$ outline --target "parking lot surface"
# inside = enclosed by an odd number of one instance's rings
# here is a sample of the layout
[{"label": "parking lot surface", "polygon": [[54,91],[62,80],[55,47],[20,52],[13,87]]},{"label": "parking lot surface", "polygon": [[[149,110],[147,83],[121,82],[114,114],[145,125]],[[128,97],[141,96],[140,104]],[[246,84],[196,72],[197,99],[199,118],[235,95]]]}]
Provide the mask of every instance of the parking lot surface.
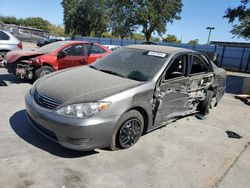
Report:
[{"label": "parking lot surface", "polygon": [[[0,78],[8,83],[8,87],[0,87],[0,187],[19,187],[50,188],[92,187],[183,187],[187,188],[202,187],[250,187],[249,181],[250,177],[250,151],[249,147],[250,137],[250,112],[249,107],[240,101],[236,100],[229,90],[217,107],[213,108],[205,120],[200,120],[192,116],[185,117],[143,136],[135,146],[129,149],[112,152],[104,149],[99,149],[88,152],[81,152],[68,150],[42,136],[33,129],[27,119],[24,104],[24,96],[31,86],[30,82],[24,82],[7,73],[5,69],[0,68]],[[230,130],[243,135],[242,139],[227,138],[226,130]]]}]

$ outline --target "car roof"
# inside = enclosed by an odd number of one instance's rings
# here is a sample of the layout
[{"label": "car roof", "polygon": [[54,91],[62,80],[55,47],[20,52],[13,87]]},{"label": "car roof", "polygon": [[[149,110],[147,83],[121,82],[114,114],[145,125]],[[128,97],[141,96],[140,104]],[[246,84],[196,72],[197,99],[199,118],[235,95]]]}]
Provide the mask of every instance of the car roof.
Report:
[{"label": "car roof", "polygon": [[126,46],[126,48],[140,49],[145,50],[159,52],[170,54],[172,53],[183,52],[195,52],[195,51],[183,48],[167,46],[157,45],[129,45],[131,46]]}]

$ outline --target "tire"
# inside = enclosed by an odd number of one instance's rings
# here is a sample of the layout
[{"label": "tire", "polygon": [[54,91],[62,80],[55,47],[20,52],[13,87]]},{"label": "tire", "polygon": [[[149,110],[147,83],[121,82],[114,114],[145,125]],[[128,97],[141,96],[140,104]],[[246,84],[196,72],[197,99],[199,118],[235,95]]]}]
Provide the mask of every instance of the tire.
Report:
[{"label": "tire", "polygon": [[208,89],[206,97],[203,101],[202,100],[198,106],[198,110],[199,110],[201,114],[206,115],[210,114],[209,113],[209,109],[211,108],[211,103],[213,96],[213,91],[209,90]]},{"label": "tire", "polygon": [[[111,150],[126,149],[134,145],[140,138],[142,134],[144,126],[144,121],[143,117],[140,112],[139,112],[136,110],[132,110],[123,114],[119,120],[117,124],[117,126],[112,136],[112,142],[109,148]],[[128,143],[126,144],[125,145],[123,141],[125,137],[128,138],[130,138]],[[126,137],[124,134],[126,131]],[[135,132],[136,130],[136,134]]]},{"label": "tire", "polygon": [[54,69],[52,67],[48,66],[42,66],[42,67],[36,70],[35,73],[35,78],[34,76],[35,80],[36,80],[50,73],[54,72]]}]

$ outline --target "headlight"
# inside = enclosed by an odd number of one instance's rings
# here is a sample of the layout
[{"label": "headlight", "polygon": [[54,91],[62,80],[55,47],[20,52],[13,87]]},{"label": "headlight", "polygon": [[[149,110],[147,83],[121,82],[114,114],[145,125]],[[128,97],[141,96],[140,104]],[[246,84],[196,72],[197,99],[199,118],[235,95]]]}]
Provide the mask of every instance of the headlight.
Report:
[{"label": "headlight", "polygon": [[107,102],[92,102],[90,103],[85,103],[73,104],[63,107],[58,110],[57,111],[58,114],[67,116],[80,118],[89,117],[95,115],[95,114],[108,108],[111,103]]}]

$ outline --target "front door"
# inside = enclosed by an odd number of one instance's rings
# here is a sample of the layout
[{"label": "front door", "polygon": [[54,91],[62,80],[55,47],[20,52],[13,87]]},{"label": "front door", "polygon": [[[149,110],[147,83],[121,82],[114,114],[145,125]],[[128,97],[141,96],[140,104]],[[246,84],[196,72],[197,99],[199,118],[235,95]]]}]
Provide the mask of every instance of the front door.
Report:
[{"label": "front door", "polygon": [[87,64],[87,57],[84,56],[84,53],[83,44],[77,44],[79,45],[75,45],[65,48],[67,49],[63,49],[64,53],[65,51],[66,56],[58,59],[58,67],[59,69],[63,69],[72,67],[76,66],[85,65]]},{"label": "front door", "polygon": [[189,77],[187,77],[188,55],[186,54],[182,54],[174,57],[167,68],[167,69],[163,75],[161,83],[156,87],[154,97],[154,125],[158,126],[159,125],[163,124],[173,117],[177,117],[183,115],[188,109],[188,98],[189,100],[188,88],[190,81]]}]

